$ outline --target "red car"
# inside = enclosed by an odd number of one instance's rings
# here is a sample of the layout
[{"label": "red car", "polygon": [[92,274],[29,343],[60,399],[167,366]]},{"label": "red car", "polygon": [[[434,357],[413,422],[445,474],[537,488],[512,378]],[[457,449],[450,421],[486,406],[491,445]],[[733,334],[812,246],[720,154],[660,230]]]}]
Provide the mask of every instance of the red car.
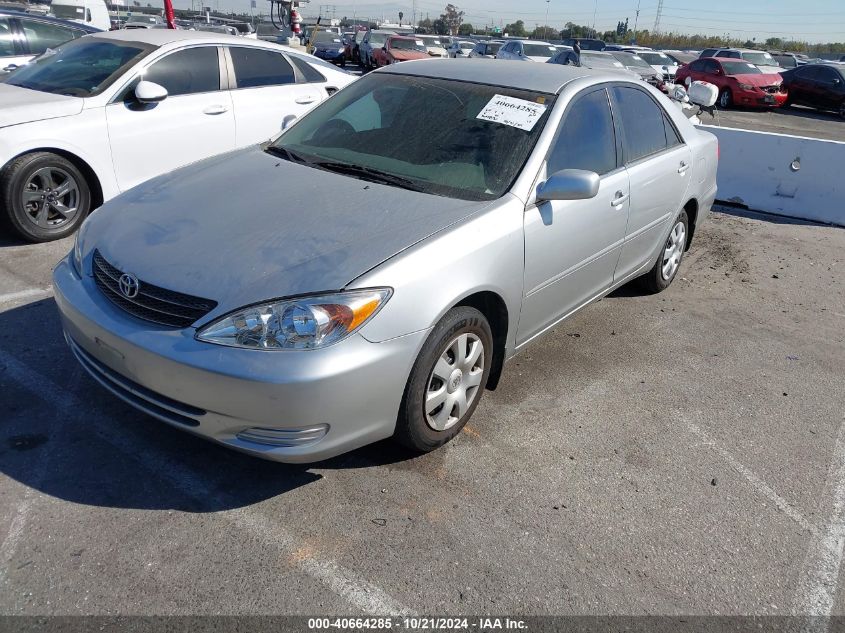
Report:
[{"label": "red car", "polygon": [[376,67],[380,67],[397,62],[419,59],[428,59],[429,57],[423,41],[413,37],[397,36],[389,36],[382,48],[373,50],[372,56]]},{"label": "red car", "polygon": [[752,64],[738,59],[717,57],[698,59],[678,69],[675,82],[684,85],[688,76],[694,81],[706,81],[719,87],[719,105],[725,109],[732,106],[775,107],[782,106],[787,100],[788,95],[780,74],[765,74]]}]

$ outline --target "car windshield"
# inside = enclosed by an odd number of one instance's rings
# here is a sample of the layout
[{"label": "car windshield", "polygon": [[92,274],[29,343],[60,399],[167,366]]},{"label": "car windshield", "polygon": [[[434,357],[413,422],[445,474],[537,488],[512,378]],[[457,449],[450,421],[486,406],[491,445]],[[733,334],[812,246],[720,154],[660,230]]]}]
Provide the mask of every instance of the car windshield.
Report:
[{"label": "car windshield", "polygon": [[382,74],[372,74],[358,80],[316,108],[283,133],[266,150],[295,162],[416,191],[467,200],[492,200],[500,197],[509,189],[522,168],[544,126],[555,99],[553,95],[494,86],[432,78]]},{"label": "car windshield", "polygon": [[475,44],[472,42],[460,42],[459,47],[463,50],[470,50],[474,48]]},{"label": "car windshield", "polygon": [[608,56],[592,53],[593,54],[581,52],[581,64],[590,68],[624,68],[623,64],[611,56]]},{"label": "car windshield", "polygon": [[423,41],[419,40],[403,39],[397,39],[399,38],[390,40],[390,49],[409,50],[424,52],[426,51]]},{"label": "car windshield", "polygon": [[773,58],[777,61],[778,65],[784,68],[793,68],[798,65],[796,60],[794,57],[787,55],[774,55]]},{"label": "car windshield", "polygon": [[747,62],[737,61],[721,61],[721,63],[726,75],[737,75],[760,74],[763,72],[753,64]]},{"label": "car windshield", "polygon": [[387,36],[386,34],[378,34],[374,33],[370,35],[369,42],[371,46],[376,47],[381,47],[385,43]]},{"label": "car windshield", "polygon": [[742,55],[742,59],[753,64],[767,66],[777,66],[777,63],[769,53],[759,52],[744,52]]},{"label": "car windshield", "polygon": [[669,57],[665,54],[660,52],[646,52],[644,51],[637,54],[639,56],[651,65],[670,66],[676,65],[676,63]]},{"label": "car windshield", "polygon": [[107,88],[129,67],[154,50],[154,46],[136,42],[118,42],[87,36],[48,50],[33,62],[14,71],[6,78],[5,83],[38,91],[80,97],[90,97],[98,94]]},{"label": "car windshield", "polygon": [[531,57],[550,57],[558,51],[554,46],[546,44],[524,44],[523,47],[525,55]]},{"label": "car windshield", "polygon": [[153,16],[133,15],[128,18],[126,23],[129,24],[135,23],[154,24],[158,22],[157,17]]},{"label": "car windshield", "polygon": [[491,43],[493,44],[488,44],[487,47],[487,54],[490,55],[494,55],[499,52],[499,49],[502,48],[502,45],[496,42]]},{"label": "car windshield", "polygon": [[84,8],[80,6],[60,4],[52,3],[50,12],[57,18],[72,20],[80,19],[84,19]]},{"label": "car windshield", "polygon": [[433,37],[425,37],[421,38],[426,46],[433,47],[442,47],[442,44],[439,38]]},{"label": "car windshield", "polygon": [[341,36],[334,33],[323,31],[318,31],[315,37],[315,43],[332,43],[341,44]]},{"label": "car windshield", "polygon": [[651,69],[651,66],[641,56],[628,53],[617,53],[615,56],[624,64],[630,67],[648,68]]}]

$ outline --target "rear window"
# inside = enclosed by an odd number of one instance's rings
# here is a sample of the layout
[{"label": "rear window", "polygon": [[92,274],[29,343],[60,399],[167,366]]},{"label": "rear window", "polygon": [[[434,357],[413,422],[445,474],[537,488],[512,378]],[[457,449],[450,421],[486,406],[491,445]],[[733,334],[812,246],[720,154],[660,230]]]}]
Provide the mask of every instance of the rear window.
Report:
[{"label": "rear window", "polygon": [[526,44],[523,47],[525,55],[531,57],[550,57],[558,51],[553,45]]},{"label": "rear window", "polygon": [[248,88],[291,84],[296,82],[295,75],[292,67],[283,55],[274,51],[243,47],[231,47],[230,51],[235,72],[237,88]]}]

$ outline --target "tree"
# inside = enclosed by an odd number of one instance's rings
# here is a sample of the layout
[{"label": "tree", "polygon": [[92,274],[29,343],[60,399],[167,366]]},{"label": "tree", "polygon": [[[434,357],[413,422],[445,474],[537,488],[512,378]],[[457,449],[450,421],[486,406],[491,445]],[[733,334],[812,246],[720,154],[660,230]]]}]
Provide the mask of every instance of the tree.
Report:
[{"label": "tree", "polygon": [[766,40],[765,44],[767,48],[780,49],[784,49],[784,43],[782,39],[778,37],[773,37]]},{"label": "tree", "polygon": [[460,26],[464,15],[464,11],[459,11],[458,8],[450,3],[446,5],[444,13],[440,15],[440,19],[445,25],[448,32],[444,34],[457,35]]},{"label": "tree", "polygon": [[458,35],[463,35],[468,36],[473,34],[474,30],[473,26],[469,23],[462,23],[458,29]]},{"label": "tree", "polygon": [[429,34],[434,32],[432,21],[427,18],[418,22],[418,32],[424,34]]},{"label": "tree", "polygon": [[557,31],[551,27],[547,26],[538,26],[531,35],[531,39],[536,39],[543,40],[553,38],[557,38]]},{"label": "tree", "polygon": [[505,25],[503,32],[508,34],[513,37],[526,37],[527,33],[524,26],[524,22],[522,20],[518,20],[514,23]]},{"label": "tree", "polygon": [[432,22],[432,29],[435,34],[442,35],[448,35],[449,31],[448,26],[444,20],[440,18],[437,19]]}]

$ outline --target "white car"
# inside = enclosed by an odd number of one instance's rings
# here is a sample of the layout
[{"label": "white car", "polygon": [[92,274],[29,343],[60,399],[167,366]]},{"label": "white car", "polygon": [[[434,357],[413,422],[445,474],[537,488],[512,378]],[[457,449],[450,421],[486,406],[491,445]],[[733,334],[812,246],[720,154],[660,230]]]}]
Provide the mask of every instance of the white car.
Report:
[{"label": "white car", "polygon": [[446,48],[439,38],[438,36],[428,35],[416,35],[415,38],[422,40],[428,54],[434,57],[439,57],[444,58],[449,56]]},{"label": "white car", "polygon": [[520,61],[525,61],[546,62],[560,51],[553,45],[546,42],[527,40],[513,40],[503,45],[496,54],[496,59],[504,59]]},{"label": "white car", "polygon": [[217,34],[176,30],[142,29],[114,31],[88,36],[67,43],[10,74],[0,88],[0,205],[13,229],[28,241],[49,241],[73,233],[91,209],[142,182],[198,160],[268,140],[296,118],[353,81],[355,77],[317,59],[271,43]]},{"label": "white car", "polygon": [[639,50],[634,53],[644,60],[656,71],[671,81],[673,80],[678,70],[679,66],[677,62],[663,52],[650,50]]},{"label": "white car", "polygon": [[460,58],[467,57],[473,49],[476,42],[463,40],[452,41],[447,50],[449,58]]}]

